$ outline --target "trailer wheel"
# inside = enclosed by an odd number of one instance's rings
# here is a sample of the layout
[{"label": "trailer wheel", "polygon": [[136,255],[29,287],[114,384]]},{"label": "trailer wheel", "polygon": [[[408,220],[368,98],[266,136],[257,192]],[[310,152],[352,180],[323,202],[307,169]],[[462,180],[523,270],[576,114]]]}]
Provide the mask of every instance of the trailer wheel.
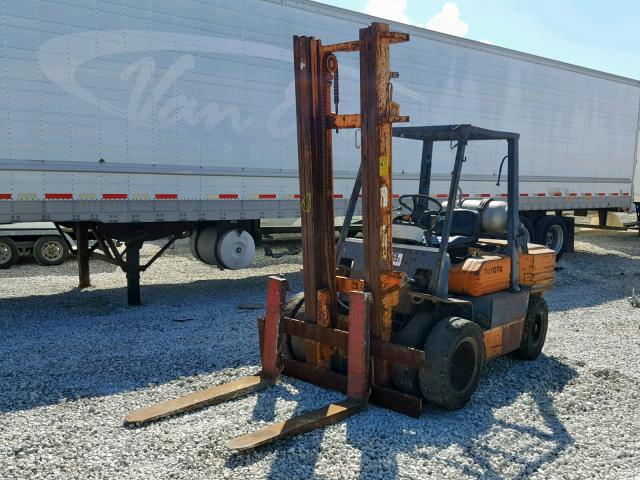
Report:
[{"label": "trailer wheel", "polygon": [[546,215],[537,220],[535,224],[536,243],[543,245],[556,252],[556,260],[560,259],[564,253],[566,244],[568,238],[568,234],[566,226],[563,220],[559,217]]},{"label": "trailer wheel", "polygon": [[17,247],[14,241],[7,237],[0,237],[0,269],[7,269],[16,264],[18,260],[19,256],[19,252]]},{"label": "trailer wheel", "polygon": [[196,230],[192,235],[190,242],[192,252],[197,259],[209,265],[218,266],[218,261],[216,255],[216,245],[218,238],[218,230],[216,226],[211,225],[201,229]]},{"label": "trailer wheel", "polygon": [[537,358],[541,351],[545,342],[548,325],[548,307],[544,298],[538,296],[534,296],[530,298],[526,315],[519,349],[514,352],[514,355],[522,359],[529,360],[533,360]]},{"label": "trailer wheel", "polygon": [[535,232],[534,225],[531,219],[525,216],[521,216],[520,220],[525,230],[528,237],[527,239],[527,243],[533,243],[533,239],[535,238]]},{"label": "trailer wheel", "polygon": [[191,234],[189,240],[189,245],[190,251],[193,257],[198,260],[202,261],[199,254],[197,250],[197,243],[199,232],[197,228],[191,232]]},{"label": "trailer wheel", "polygon": [[54,266],[62,264],[68,256],[69,252],[68,246],[60,236],[54,235],[49,236],[41,236],[36,242],[33,249],[33,255],[38,263],[43,266]]},{"label": "trailer wheel", "polygon": [[485,353],[482,329],[474,322],[456,317],[449,317],[438,322],[426,340],[424,346],[427,368],[421,368],[419,372],[420,387],[423,397],[429,402],[449,410],[460,409],[467,403],[476,389],[484,361]]},{"label": "trailer wheel", "polygon": [[221,266],[225,268],[234,270],[248,268],[254,260],[256,254],[255,241],[249,232],[238,228],[235,228],[222,233],[219,237],[216,244],[216,256]]}]

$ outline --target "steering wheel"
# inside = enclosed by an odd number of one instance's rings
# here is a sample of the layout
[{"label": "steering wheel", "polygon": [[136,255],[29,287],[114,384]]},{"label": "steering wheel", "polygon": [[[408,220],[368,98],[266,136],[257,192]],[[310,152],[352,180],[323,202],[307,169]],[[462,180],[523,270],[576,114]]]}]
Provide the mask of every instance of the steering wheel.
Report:
[{"label": "steering wheel", "polygon": [[[431,229],[431,219],[439,214],[443,208],[441,202],[434,198],[423,194],[407,194],[399,197],[398,201],[400,205],[410,211],[410,218],[413,223],[419,226],[429,230]],[[430,203],[434,204],[435,209],[428,208]],[[411,199],[411,205],[407,204],[405,200]]]}]

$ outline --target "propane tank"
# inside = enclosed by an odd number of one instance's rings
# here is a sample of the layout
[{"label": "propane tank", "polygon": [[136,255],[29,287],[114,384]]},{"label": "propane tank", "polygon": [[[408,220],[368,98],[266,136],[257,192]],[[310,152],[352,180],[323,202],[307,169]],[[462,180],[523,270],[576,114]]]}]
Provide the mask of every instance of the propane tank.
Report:
[{"label": "propane tank", "polygon": [[[486,234],[499,235],[506,233],[507,229],[507,209],[508,205],[506,202],[489,198],[483,199],[466,199],[462,201],[458,208],[461,208],[478,211],[480,215],[480,224],[481,232]],[[443,202],[443,208],[446,208],[446,202]]]},{"label": "propane tank", "polygon": [[481,231],[488,234],[500,235],[506,233],[507,229],[507,210],[508,204],[503,201],[488,198],[486,199],[466,199],[462,201],[461,208],[469,209],[478,211],[480,215]]}]

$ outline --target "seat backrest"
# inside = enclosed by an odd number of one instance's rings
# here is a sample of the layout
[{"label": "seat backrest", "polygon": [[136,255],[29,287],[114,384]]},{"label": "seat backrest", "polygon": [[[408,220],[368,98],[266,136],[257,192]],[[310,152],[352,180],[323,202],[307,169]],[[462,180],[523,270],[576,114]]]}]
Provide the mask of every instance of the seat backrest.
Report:
[{"label": "seat backrest", "polygon": [[[453,210],[451,232],[450,236],[458,236],[471,237],[477,239],[479,238],[480,230],[480,216],[478,212],[474,210],[459,208]],[[436,227],[437,235],[441,236],[445,218],[443,215],[439,215]]]},{"label": "seat backrest", "polygon": [[396,242],[425,245],[425,232],[423,228],[416,225],[405,223],[392,223],[392,237],[394,242]]}]

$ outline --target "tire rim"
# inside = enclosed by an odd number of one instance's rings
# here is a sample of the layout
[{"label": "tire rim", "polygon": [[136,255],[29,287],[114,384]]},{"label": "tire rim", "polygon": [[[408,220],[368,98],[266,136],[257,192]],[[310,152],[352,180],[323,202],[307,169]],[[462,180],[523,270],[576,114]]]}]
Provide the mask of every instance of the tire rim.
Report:
[{"label": "tire rim", "polygon": [[472,381],[476,368],[476,350],[475,346],[470,339],[464,339],[457,347],[452,357],[450,372],[450,382],[453,389],[458,392],[466,390]]},{"label": "tire rim", "polygon": [[523,226],[523,228],[525,240],[527,244],[531,243],[531,234],[526,226]]},{"label": "tire rim", "polygon": [[236,229],[225,232],[219,239],[216,246],[217,257],[223,267],[230,269],[238,269],[247,268],[251,263],[255,256],[255,242],[249,233],[240,229]]},{"label": "tire rim", "polygon": [[547,232],[545,242],[546,246],[552,250],[557,254],[562,250],[564,239],[564,234],[560,225],[552,225]]},{"label": "tire rim", "polygon": [[0,264],[5,264],[9,262],[11,260],[12,256],[12,252],[9,246],[5,243],[0,243]]},{"label": "tire rim", "polygon": [[55,241],[47,241],[41,246],[40,252],[43,258],[50,262],[55,262],[60,260],[63,256],[63,249],[59,243]]}]

